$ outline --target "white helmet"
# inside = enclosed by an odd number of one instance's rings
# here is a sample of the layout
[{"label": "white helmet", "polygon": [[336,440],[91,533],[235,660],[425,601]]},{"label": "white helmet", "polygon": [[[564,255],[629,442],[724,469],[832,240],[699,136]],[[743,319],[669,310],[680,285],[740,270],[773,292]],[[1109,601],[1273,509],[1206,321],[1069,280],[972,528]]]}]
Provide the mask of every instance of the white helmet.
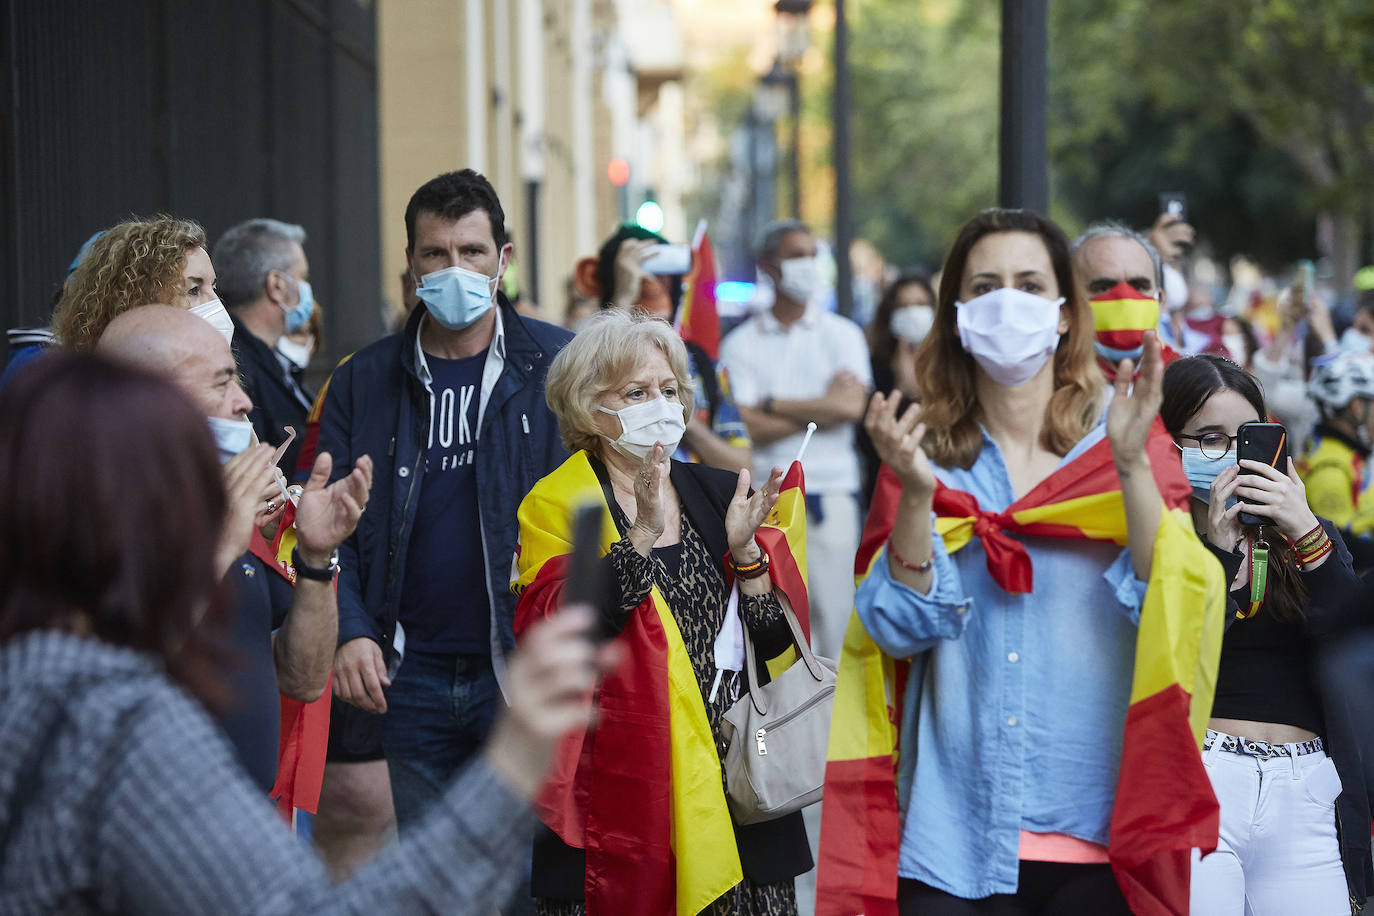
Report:
[{"label": "white helmet", "polygon": [[1353,398],[1358,397],[1374,400],[1374,354],[1366,352],[1343,352],[1315,361],[1307,386],[1308,395],[1327,411],[1337,411],[1348,405]]}]

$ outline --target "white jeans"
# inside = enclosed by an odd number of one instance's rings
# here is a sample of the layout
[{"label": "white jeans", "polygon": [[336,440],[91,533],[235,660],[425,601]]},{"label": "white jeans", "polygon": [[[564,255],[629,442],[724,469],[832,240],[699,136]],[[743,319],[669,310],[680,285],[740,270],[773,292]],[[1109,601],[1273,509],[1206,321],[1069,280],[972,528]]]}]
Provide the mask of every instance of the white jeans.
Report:
[{"label": "white jeans", "polygon": [[844,493],[825,493],[820,496],[822,521],[808,511],[807,535],[808,594],[810,609],[812,650],[817,654],[838,661],[853,604],[855,589],[854,563],[861,535],[859,504],[856,496]]},{"label": "white jeans", "polygon": [[1194,849],[1191,882],[1191,913],[1200,916],[1344,916],[1350,912],[1347,885],[1339,851],[1334,804],[1342,786],[1331,759],[1321,751],[1300,756],[1261,758],[1222,751],[1219,742],[1203,753],[1204,763],[1220,806],[1220,836],[1217,851],[1201,859]]}]

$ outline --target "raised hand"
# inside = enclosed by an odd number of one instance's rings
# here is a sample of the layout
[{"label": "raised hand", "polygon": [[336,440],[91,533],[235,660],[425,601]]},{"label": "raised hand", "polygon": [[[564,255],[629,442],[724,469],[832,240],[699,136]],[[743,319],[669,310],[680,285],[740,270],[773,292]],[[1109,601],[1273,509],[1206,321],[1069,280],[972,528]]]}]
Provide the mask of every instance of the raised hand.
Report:
[{"label": "raised hand", "polygon": [[301,557],[311,565],[325,566],[333,550],[354,531],[368,501],[372,479],[372,462],[369,456],[360,457],[349,475],[326,486],[332,469],[332,457],[323,451],[317,457],[296,509],[295,525]]},{"label": "raised hand", "polygon": [[1243,529],[1237,517],[1244,507],[1240,503],[1227,508],[1226,503],[1235,494],[1238,484],[1239,467],[1231,465],[1221,471],[1213,480],[1210,490],[1208,510],[1208,540],[1218,548],[1229,552],[1236,548],[1243,536]]},{"label": "raised hand", "polygon": [[1132,384],[1134,369],[1131,359],[1124,360],[1118,365],[1115,383],[1115,390],[1106,421],[1106,432],[1112,446],[1113,457],[1118,469],[1148,468],[1146,446],[1152,425],[1158,415],[1162,397],[1163,362],[1161,348],[1155,331],[1148,330],[1144,332],[1143,351],[1139,375]]},{"label": "raised hand", "polygon": [[742,564],[752,562],[757,559],[759,550],[754,541],[755,532],[767,517],[776,503],[784,474],[782,468],[774,467],[762,487],[749,494],[751,472],[746,468],[740,471],[735,492],[728,506],[725,521],[728,545],[737,562]]},{"label": "raised hand", "polygon": [[541,785],[557,742],[570,731],[589,726],[594,716],[592,693],[599,678],[612,671],[624,657],[624,647],[615,641],[598,647],[590,639],[597,618],[588,606],[571,606],[529,629],[509,665],[505,686],[510,705],[499,717],[484,752],[497,775],[528,799],[533,797]]},{"label": "raised hand", "polygon": [[903,397],[898,389],[886,395],[874,392],[863,423],[881,460],[892,468],[902,482],[904,492],[910,495],[928,497],[933,494],[936,482],[932,467],[921,445],[926,432],[926,426],[920,422],[921,406],[913,403],[898,419],[897,412]]},{"label": "raised hand", "polygon": [[1237,478],[1236,494],[1241,500],[1235,509],[1268,519],[1290,539],[1295,541],[1313,529],[1318,523],[1306,500],[1305,487],[1295,469],[1293,462],[1289,457],[1286,475],[1265,463],[1244,459],[1239,462],[1240,474]]},{"label": "raised hand", "polygon": [[234,560],[248,549],[259,511],[263,506],[262,494],[272,483],[272,467],[269,462],[272,448],[264,443],[245,450],[227,461],[222,469],[226,494],[226,515],[216,559],[218,572],[224,572]]},{"label": "raised hand", "polygon": [[648,543],[649,548],[664,531],[665,523],[664,507],[665,501],[664,491],[667,481],[667,471],[664,445],[656,442],[654,447],[645,457],[636,475],[633,486],[636,506],[636,514],[632,528],[639,529],[645,537],[652,536]]}]

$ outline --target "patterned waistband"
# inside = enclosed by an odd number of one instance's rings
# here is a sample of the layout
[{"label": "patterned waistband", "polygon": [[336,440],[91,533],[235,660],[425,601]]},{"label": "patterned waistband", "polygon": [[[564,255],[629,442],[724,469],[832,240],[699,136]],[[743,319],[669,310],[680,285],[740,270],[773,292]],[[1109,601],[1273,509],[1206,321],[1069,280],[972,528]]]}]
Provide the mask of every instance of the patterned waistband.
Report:
[{"label": "patterned waistband", "polygon": [[1318,738],[1296,743],[1276,744],[1226,734],[1207,729],[1203,750],[1210,750],[1219,740],[1223,751],[1267,759],[1278,756],[1295,757],[1323,751],[1324,747],[1322,740]]}]

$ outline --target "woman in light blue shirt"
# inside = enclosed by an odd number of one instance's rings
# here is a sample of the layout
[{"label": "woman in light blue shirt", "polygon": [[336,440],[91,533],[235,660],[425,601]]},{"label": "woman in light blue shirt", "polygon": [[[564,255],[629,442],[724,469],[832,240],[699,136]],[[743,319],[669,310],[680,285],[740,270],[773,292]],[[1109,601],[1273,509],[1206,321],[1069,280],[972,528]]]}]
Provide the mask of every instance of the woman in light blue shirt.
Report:
[{"label": "woman in light blue shirt", "polygon": [[[902,482],[893,532],[855,600],[868,635],[889,655],[914,661],[904,704],[899,792],[905,812],[898,863],[901,914],[1129,913],[1107,863],[1105,850],[1130,691],[1138,615],[1150,569],[1162,504],[1144,449],[1159,405],[1159,343],[1149,334],[1140,378],[1128,394],[1132,366],[1123,364],[1114,407],[1103,421],[1106,392],[1092,351],[1093,317],[1073,282],[1068,241],[1056,225],[1029,211],[986,210],[963,228],[945,264],[932,329],[917,357],[922,404],[897,416],[898,397],[875,395],[866,424],[880,455]],[[931,523],[936,482],[974,496],[981,511],[1000,512],[1107,436],[1121,481],[1130,549],[1083,539],[1020,536],[1034,571],[1029,594],[1011,594],[993,580],[979,537],[951,555]]]}]

